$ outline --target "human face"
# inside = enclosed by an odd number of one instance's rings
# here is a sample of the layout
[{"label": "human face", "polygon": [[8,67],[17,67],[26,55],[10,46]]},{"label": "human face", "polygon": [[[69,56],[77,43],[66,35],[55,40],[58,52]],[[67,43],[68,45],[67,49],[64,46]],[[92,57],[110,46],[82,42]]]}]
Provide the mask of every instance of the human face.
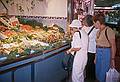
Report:
[{"label": "human face", "polygon": [[79,29],[74,27],[75,28],[71,27],[70,27],[70,31],[72,35],[73,34]]},{"label": "human face", "polygon": [[96,21],[94,24],[97,29],[100,29],[101,25],[99,21]]},{"label": "human face", "polygon": [[82,23],[83,26],[88,27],[88,26],[85,20],[83,20]]}]

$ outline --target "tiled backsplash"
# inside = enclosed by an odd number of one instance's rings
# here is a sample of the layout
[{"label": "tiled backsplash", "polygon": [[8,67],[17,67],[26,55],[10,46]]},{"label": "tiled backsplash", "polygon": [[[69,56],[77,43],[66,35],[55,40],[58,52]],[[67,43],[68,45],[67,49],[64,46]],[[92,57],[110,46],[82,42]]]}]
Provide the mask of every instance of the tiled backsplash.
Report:
[{"label": "tiled backsplash", "polygon": [[65,30],[66,30],[67,24],[67,18],[65,17],[56,17],[42,16],[16,16],[19,17],[27,19],[32,19],[36,20],[41,23],[43,23],[43,25],[51,26],[52,24],[56,24],[61,27]]}]

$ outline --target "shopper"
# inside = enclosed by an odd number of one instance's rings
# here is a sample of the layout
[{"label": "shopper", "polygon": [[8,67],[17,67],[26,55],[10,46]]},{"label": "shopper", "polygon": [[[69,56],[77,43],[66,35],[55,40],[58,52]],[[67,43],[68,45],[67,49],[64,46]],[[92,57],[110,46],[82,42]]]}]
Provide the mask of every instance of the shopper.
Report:
[{"label": "shopper", "polygon": [[88,41],[88,37],[87,33],[83,30],[81,28],[82,26],[80,21],[76,19],[75,20],[74,19],[70,25],[69,24],[72,33],[73,35],[71,44],[71,48],[66,52],[68,53],[72,53],[72,55],[75,51],[76,53],[74,57],[73,67],[72,72],[72,81],[75,82],[84,82],[84,73],[83,75],[85,67],[87,63],[87,55]]},{"label": "shopper", "polygon": [[83,19],[83,23],[84,25],[83,30],[85,30],[89,37],[89,41],[88,52],[88,59],[86,69],[86,79],[89,80],[95,80],[95,66],[94,62],[96,51],[96,34],[98,30],[98,29],[95,28],[93,21],[93,16],[92,15],[88,15],[84,17],[86,18]]},{"label": "shopper", "polygon": [[115,35],[114,31],[109,27],[105,25],[105,18],[103,14],[98,14],[94,16],[94,19],[95,25],[99,30],[97,33],[96,44],[97,44],[96,59],[96,78],[101,82],[105,82],[106,74],[106,73],[109,69],[111,67],[115,67],[114,62],[116,50]]}]

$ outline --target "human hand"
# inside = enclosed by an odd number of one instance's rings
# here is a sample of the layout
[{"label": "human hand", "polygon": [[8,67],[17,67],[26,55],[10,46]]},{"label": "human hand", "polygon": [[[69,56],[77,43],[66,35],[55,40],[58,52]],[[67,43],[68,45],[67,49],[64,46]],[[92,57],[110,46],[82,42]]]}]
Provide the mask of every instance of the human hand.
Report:
[{"label": "human hand", "polygon": [[94,64],[96,64],[96,57],[95,55]]},{"label": "human hand", "polygon": [[70,49],[66,51],[67,54],[71,53],[71,49]]},{"label": "human hand", "polygon": [[111,62],[111,68],[115,68],[115,60],[112,59]]},{"label": "human hand", "polygon": [[96,57],[94,60],[94,64],[96,64]]}]

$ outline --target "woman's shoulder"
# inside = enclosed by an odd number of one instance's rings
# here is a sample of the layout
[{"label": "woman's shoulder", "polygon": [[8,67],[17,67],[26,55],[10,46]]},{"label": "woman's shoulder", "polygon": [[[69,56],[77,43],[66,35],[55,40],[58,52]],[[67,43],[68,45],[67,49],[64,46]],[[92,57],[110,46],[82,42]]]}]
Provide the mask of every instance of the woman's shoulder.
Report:
[{"label": "woman's shoulder", "polygon": [[108,36],[113,37],[115,37],[115,33],[114,30],[111,29],[113,28],[107,27],[106,31],[108,35]]},{"label": "woman's shoulder", "polygon": [[83,34],[87,35],[87,32],[85,30],[81,29],[80,32]]},{"label": "woman's shoulder", "polygon": [[107,32],[114,32],[114,30],[108,26],[106,28]]},{"label": "woman's shoulder", "polygon": [[81,30],[78,31],[74,33],[74,36],[78,37],[79,35],[82,36],[88,36],[88,35],[85,31],[81,29]]},{"label": "woman's shoulder", "polygon": [[83,30],[80,30],[81,34],[81,38],[84,37],[84,38],[88,38],[88,34]]}]

